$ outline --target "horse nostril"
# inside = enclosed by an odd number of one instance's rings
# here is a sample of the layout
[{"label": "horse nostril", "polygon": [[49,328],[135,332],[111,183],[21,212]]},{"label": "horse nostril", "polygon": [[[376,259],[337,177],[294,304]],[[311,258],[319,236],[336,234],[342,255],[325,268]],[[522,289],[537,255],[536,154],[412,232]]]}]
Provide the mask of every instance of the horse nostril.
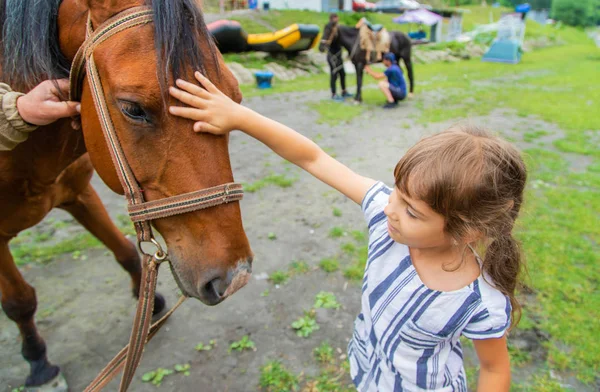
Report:
[{"label": "horse nostril", "polygon": [[223,296],[227,288],[226,285],[223,284],[222,279],[218,278],[213,279],[213,280],[206,284],[206,289],[205,287],[206,292],[207,292],[219,298]]}]

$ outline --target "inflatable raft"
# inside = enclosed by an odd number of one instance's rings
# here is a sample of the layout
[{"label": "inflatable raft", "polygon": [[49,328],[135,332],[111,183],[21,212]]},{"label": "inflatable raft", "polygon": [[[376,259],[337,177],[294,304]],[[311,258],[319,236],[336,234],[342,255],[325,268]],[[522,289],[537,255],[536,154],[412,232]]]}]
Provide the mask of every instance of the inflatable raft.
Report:
[{"label": "inflatable raft", "polygon": [[311,49],[317,45],[320,37],[320,28],[315,25],[294,24],[283,29],[272,33],[256,34],[248,34],[244,31],[239,22],[228,20],[219,20],[208,25],[208,29],[215,39],[219,50],[223,53],[235,53],[251,51],[278,52],[284,52],[293,53]]}]

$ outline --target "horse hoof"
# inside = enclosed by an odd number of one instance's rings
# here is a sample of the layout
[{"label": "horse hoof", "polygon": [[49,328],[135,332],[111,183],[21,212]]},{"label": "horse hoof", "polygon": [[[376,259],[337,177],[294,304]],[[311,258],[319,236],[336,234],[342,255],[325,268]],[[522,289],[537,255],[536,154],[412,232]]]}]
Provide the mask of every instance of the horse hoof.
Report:
[{"label": "horse hoof", "polygon": [[159,293],[155,293],[155,298],[154,302],[153,315],[156,315],[160,313],[165,309],[166,305],[166,301],[164,297],[160,294]]},{"label": "horse hoof", "polygon": [[66,380],[61,372],[59,372],[58,375],[48,382],[42,385],[38,386],[26,386],[24,389],[25,392],[68,392],[68,386]]}]

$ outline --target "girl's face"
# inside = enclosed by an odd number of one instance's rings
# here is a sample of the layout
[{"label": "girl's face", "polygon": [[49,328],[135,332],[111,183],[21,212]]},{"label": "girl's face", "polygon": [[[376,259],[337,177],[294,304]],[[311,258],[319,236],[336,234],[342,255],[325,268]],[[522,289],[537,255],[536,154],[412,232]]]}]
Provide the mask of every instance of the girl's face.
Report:
[{"label": "girl's face", "polygon": [[384,212],[388,218],[388,232],[391,238],[395,241],[416,249],[448,247],[452,246],[452,237],[445,232],[445,220],[443,216],[434,211],[423,201],[409,198],[396,187],[389,198],[389,204],[385,207]]}]

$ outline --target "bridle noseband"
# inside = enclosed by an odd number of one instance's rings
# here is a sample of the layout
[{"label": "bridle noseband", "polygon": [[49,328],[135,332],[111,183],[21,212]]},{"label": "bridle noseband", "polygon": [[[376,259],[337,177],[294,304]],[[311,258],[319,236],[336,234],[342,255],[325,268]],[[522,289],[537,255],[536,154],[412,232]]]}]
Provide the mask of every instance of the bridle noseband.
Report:
[{"label": "bridle noseband", "polygon": [[[128,202],[128,213],[136,228],[138,247],[143,255],[141,286],[137,310],[129,343],[105,368],[87,388],[86,392],[99,391],[125,367],[119,390],[126,391],[131,382],[142,355],[145,343],[150,340],[167,319],[183,301],[184,297],[160,320],[150,328],[150,321],[153,311],[156,282],[159,265],[168,259],[168,254],[154,238],[150,221],[191,212],[241,200],[243,196],[242,185],[235,183],[231,183],[173,197],[147,202],[124,153],[109,112],[107,103],[93,55],[94,49],[114,35],[127,29],[153,22],[153,13],[149,7],[142,6],[126,10],[109,19],[94,30],[88,13],[86,40],[74,57],[70,77],[70,100],[80,101],[84,78],[87,73],[94,103],[111,156],[114,165]],[[141,245],[146,243],[152,244],[156,248],[156,252],[145,252]]]}]

